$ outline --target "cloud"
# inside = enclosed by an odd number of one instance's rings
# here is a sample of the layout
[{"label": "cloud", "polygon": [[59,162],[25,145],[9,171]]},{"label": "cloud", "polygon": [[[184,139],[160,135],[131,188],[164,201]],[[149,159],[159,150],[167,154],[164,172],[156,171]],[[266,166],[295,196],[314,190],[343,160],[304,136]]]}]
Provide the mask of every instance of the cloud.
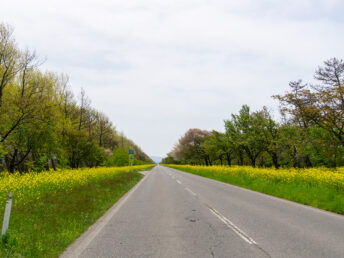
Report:
[{"label": "cloud", "polygon": [[269,97],[287,90],[289,81],[301,78],[311,80],[316,67],[326,59],[334,56],[342,58],[344,38],[342,34],[344,4],[338,0],[302,0],[280,1],[264,0],[258,1],[248,0],[238,1],[214,0],[180,0],[168,1],[148,0],[143,2],[138,0],[128,1],[65,1],[20,1],[14,0],[2,5],[0,12],[3,21],[15,26],[15,34],[21,47],[29,46],[36,49],[39,54],[48,58],[43,68],[69,74],[75,92],[84,87],[93,104],[109,116],[118,128],[140,145],[148,154],[165,155],[181,135],[190,127],[223,130],[223,119],[229,118],[231,113],[237,112],[242,104],[249,104],[254,110],[267,105],[277,110],[277,103]]}]

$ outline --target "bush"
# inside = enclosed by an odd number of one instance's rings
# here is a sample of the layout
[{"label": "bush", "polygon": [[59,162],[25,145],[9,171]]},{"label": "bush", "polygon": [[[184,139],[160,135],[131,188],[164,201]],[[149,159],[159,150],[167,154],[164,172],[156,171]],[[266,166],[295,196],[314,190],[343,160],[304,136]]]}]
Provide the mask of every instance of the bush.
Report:
[{"label": "bush", "polygon": [[128,166],[129,164],[129,156],[127,150],[119,149],[115,149],[114,151],[113,149],[113,153],[112,157],[109,158],[106,163],[106,166]]}]

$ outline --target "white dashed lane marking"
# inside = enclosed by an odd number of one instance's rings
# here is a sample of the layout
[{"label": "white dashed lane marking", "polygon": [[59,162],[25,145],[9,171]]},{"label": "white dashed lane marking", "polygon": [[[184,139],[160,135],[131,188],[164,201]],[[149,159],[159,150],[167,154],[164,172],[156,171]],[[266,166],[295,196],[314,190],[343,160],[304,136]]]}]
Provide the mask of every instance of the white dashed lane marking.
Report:
[{"label": "white dashed lane marking", "polygon": [[187,190],[191,195],[196,196],[197,194],[193,192],[193,191],[186,187],[185,190]]},{"label": "white dashed lane marking", "polygon": [[[257,243],[243,231],[237,226],[223,215],[215,209],[209,206],[208,204],[204,203],[203,204],[207,206],[212,213],[229,228],[235,233],[242,239],[249,244],[252,244],[257,245]],[[197,196],[197,194],[187,187],[185,187],[185,190],[189,192],[191,195],[196,196]],[[178,184],[182,184],[181,181],[180,181],[173,176],[175,175],[168,174],[174,179],[175,179]]]}]

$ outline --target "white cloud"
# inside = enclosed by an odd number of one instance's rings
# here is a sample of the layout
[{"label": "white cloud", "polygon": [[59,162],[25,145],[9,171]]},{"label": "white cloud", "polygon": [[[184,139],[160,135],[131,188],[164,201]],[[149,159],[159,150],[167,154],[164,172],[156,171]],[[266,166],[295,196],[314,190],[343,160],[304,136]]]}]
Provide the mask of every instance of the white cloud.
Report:
[{"label": "white cloud", "polygon": [[222,130],[223,120],[230,117],[230,113],[237,112],[242,104],[249,104],[254,110],[266,104],[277,110],[277,104],[269,96],[287,91],[288,81],[301,78],[311,80],[315,68],[324,60],[334,56],[343,57],[342,15],[343,3],[338,0],[293,0],[289,1],[255,0],[234,1],[222,0],[188,0],[161,1],[156,0],[108,1],[65,1],[22,1],[14,0],[1,3],[0,13],[2,21],[13,25],[20,46],[35,48],[40,55],[48,58],[44,68],[69,74],[74,90],[84,87],[96,107],[109,115],[118,128],[135,141],[149,154],[163,155],[169,151],[175,141],[190,127]]}]

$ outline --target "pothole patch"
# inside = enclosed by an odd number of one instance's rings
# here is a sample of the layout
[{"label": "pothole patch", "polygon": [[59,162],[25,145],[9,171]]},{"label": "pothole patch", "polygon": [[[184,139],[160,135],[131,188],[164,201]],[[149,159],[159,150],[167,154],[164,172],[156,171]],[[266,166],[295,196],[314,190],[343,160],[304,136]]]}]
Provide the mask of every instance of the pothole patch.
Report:
[{"label": "pothole patch", "polygon": [[186,217],[185,219],[191,222],[195,222],[199,221],[199,218],[191,216],[192,217]]}]

